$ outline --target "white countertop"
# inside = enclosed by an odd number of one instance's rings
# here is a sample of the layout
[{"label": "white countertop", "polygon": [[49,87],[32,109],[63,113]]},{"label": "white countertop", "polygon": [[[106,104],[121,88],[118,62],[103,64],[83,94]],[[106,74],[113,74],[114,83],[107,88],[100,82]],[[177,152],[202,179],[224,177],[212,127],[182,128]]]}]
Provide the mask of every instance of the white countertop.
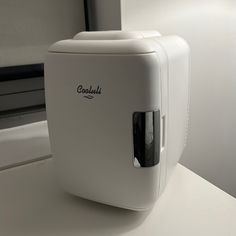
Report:
[{"label": "white countertop", "polygon": [[165,192],[151,211],[142,213],[125,210],[104,205],[85,200],[60,192],[53,181],[52,160],[49,159],[0,171],[0,185],[1,189],[0,200],[0,235],[3,236],[37,236],[76,236],[80,235],[85,236],[107,236],[123,235],[130,236],[211,236],[236,236],[236,199],[227,194],[184,167],[180,165],[178,165]]}]

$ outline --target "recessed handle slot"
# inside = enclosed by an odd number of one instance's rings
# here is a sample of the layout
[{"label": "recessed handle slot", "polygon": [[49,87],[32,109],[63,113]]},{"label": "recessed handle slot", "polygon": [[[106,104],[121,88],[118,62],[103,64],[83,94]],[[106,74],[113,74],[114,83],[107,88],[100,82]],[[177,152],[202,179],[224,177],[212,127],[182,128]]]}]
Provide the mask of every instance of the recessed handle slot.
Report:
[{"label": "recessed handle slot", "polygon": [[134,167],[151,167],[156,165],[159,163],[160,155],[160,111],[151,111],[147,112],[135,112],[133,115],[133,134],[134,156]]},{"label": "recessed handle slot", "polygon": [[161,151],[163,151],[165,147],[166,133],[166,117],[164,114],[161,119]]}]

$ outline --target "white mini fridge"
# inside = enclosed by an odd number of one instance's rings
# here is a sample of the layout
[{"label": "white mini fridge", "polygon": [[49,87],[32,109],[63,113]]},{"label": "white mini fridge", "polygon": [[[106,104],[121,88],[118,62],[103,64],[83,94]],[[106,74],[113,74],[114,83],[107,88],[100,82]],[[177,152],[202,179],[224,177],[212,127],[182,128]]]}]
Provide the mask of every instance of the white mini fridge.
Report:
[{"label": "white mini fridge", "polygon": [[183,39],[177,36],[162,36],[156,31],[105,31],[103,32],[82,32],[76,35],[73,39],[60,41],[51,46],[46,57],[45,68],[46,105],[50,139],[52,151],[55,162],[58,178],[65,191],[84,198],[115,206],[139,211],[150,209],[163,191],[184,149],[187,133],[189,98],[189,47]]}]

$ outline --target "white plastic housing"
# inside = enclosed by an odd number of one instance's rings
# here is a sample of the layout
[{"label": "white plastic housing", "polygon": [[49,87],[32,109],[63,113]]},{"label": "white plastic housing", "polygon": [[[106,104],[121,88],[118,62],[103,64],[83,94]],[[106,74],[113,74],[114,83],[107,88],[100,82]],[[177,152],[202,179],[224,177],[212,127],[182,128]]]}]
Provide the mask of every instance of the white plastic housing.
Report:
[{"label": "white plastic housing", "polygon": [[[115,206],[136,210],[145,210],[151,207],[163,190],[169,178],[183,151],[186,142],[189,96],[189,48],[184,40],[176,36],[161,37],[158,32],[134,32],[109,31],[105,32],[83,32],[76,35],[74,39],[61,41],[51,46],[47,55],[45,65],[45,76],[47,114],[52,152],[55,159],[59,178],[65,190],[81,197]],[[149,142],[148,138],[153,138],[155,148],[154,155],[159,160],[149,167],[136,167],[134,153],[134,116],[135,112],[151,113],[155,111],[159,118],[160,127],[156,125],[155,135],[146,133],[145,142]],[[146,125],[152,127],[152,120]]]}]

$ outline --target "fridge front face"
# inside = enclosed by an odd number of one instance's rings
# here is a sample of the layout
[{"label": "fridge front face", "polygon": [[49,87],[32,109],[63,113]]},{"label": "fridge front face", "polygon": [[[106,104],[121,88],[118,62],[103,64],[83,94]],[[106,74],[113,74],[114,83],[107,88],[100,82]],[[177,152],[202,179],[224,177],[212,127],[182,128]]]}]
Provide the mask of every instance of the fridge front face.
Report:
[{"label": "fridge front face", "polygon": [[161,107],[160,67],[156,53],[130,54],[85,54],[52,52],[48,54],[45,67],[46,75],[46,95],[50,137],[53,155],[56,161],[61,181],[67,191],[85,198],[121,207],[139,210],[148,209],[158,196],[160,180],[160,159],[158,130],[160,125],[159,120]]}]

